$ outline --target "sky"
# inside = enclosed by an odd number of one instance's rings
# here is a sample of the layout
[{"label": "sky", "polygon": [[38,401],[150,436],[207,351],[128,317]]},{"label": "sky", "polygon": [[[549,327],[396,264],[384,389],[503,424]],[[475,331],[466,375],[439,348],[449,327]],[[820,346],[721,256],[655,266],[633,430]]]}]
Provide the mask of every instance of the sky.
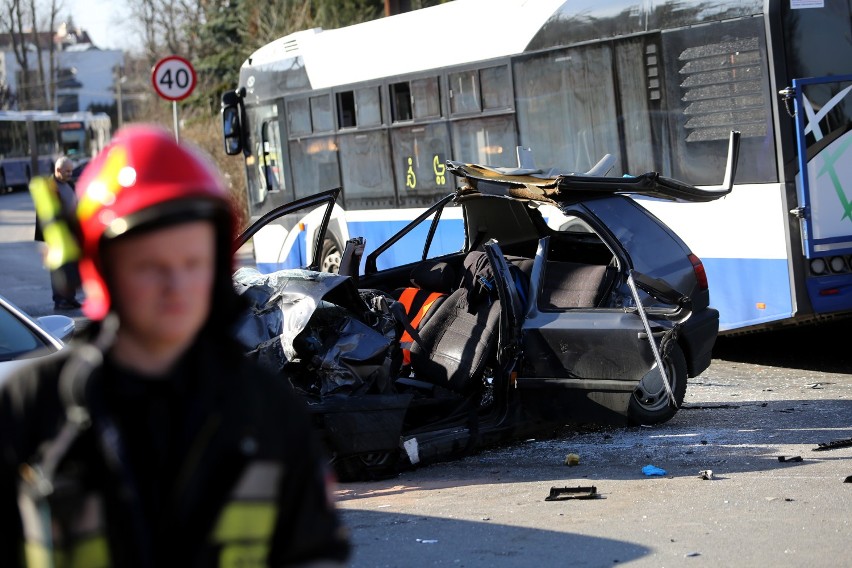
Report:
[{"label": "sky", "polygon": [[139,50],[141,43],[139,32],[134,26],[126,23],[130,16],[128,4],[134,0],[64,0],[65,13],[71,15],[76,25],[87,31],[94,44],[101,49]]}]

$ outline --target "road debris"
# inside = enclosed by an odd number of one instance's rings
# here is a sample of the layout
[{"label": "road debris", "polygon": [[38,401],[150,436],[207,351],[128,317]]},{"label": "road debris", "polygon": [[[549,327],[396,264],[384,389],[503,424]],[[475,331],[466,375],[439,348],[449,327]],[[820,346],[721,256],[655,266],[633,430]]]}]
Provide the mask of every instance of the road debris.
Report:
[{"label": "road debris", "polygon": [[846,439],[841,439],[828,442],[824,443],[819,443],[817,448],[813,448],[813,451],[823,451],[830,450],[847,447],[852,447],[852,438],[848,438]]},{"label": "road debris", "polygon": [[778,456],[778,458],[777,458],[779,462],[802,462],[803,458],[800,456],[787,457],[785,456]]},{"label": "road debris", "polygon": [[697,476],[701,479],[706,480],[712,480],[713,478],[713,470],[707,469],[709,470],[703,470],[699,471],[699,475]]},{"label": "road debris", "polygon": [[647,476],[663,476],[667,475],[667,471],[656,466],[650,464],[642,467],[642,472]]},{"label": "road debris", "polygon": [[569,466],[577,466],[580,462],[580,458],[578,454],[570,453],[565,456],[564,465]]},{"label": "road debris", "polygon": [[593,499],[599,497],[596,486],[587,486],[569,487],[552,487],[549,494],[545,499],[545,501],[555,501],[573,499]]}]

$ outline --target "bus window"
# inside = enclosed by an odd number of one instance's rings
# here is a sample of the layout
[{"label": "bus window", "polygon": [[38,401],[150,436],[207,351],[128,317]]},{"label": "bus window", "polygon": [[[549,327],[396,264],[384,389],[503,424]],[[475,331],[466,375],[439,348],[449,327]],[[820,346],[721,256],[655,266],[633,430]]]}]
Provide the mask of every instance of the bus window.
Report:
[{"label": "bus window", "polygon": [[437,118],[441,116],[439,90],[437,77],[430,77],[428,78],[415,80],[411,81],[411,89],[413,104],[413,114],[415,119]]},{"label": "bus window", "polygon": [[378,87],[369,87],[350,91],[336,93],[338,124],[339,128],[365,127],[378,126],[382,124],[380,104],[380,97]]},{"label": "bus window", "polygon": [[502,65],[501,66],[491,67],[483,69],[479,71],[482,95],[482,106],[483,110],[494,110],[512,108],[512,102],[513,96],[511,83],[509,79],[508,66]]},{"label": "bus window", "polygon": [[449,74],[449,80],[450,112],[453,114],[478,112],[481,109],[479,97],[479,85],[478,74],[476,70],[462,72]]},{"label": "bus window", "polygon": [[57,153],[58,149],[58,132],[57,121],[34,121],[37,153],[41,156],[50,156]]},{"label": "bus window", "polygon": [[414,80],[391,84],[390,89],[393,122],[400,122],[415,119],[423,119],[441,117],[439,89],[437,76]]},{"label": "bus window", "polygon": [[507,66],[503,65],[476,70],[466,71],[449,74],[450,92],[450,113],[455,114],[463,114],[483,111],[508,109],[512,108],[512,91]]},{"label": "bus window", "polygon": [[404,207],[426,206],[435,201],[436,196],[442,196],[454,188],[452,176],[446,172],[445,162],[449,157],[449,137],[446,124],[438,123],[391,130],[394,152],[395,168],[400,206]]},{"label": "bus window", "polygon": [[390,150],[387,132],[383,129],[366,132],[339,134],[338,139],[340,160],[342,173],[343,199],[345,206],[350,209],[392,208],[396,206],[396,199],[393,184],[393,173],[390,160]]},{"label": "bus window", "polygon": [[248,124],[252,125],[250,130],[246,132],[246,146],[252,153],[246,157],[246,165],[249,209],[252,216],[260,215],[288,201],[293,199],[292,193],[286,192],[287,186],[285,169],[287,161],[281,141],[278,117],[278,105],[267,105],[267,106],[247,108]]},{"label": "bus window", "polygon": [[354,91],[344,91],[336,94],[338,124],[339,128],[349,128],[357,126],[356,115],[356,109]]},{"label": "bus window", "polygon": [[579,171],[587,171],[607,152],[619,158],[613,171],[621,172],[616,106],[610,45],[596,45],[551,52],[513,62],[517,98],[517,116],[522,146],[531,148],[536,164],[542,167],[557,167]]},{"label": "bus window", "polygon": [[382,118],[379,87],[368,87],[355,90],[355,102],[358,125],[363,127],[378,126],[382,125]]},{"label": "bus window", "polygon": [[713,26],[691,28],[661,34],[670,138],[672,142],[672,177],[697,185],[717,184],[725,167],[726,151],[730,130],[739,130],[742,134],[737,175],[737,183],[760,183],[777,181],[770,101],[769,82],[762,19],[755,18],[720,23]]},{"label": "bus window", "polygon": [[320,136],[290,140],[289,147],[295,193],[295,197],[299,198],[311,195],[319,191],[340,187],[340,181],[337,146],[334,136]]},{"label": "bus window", "polygon": [[297,136],[311,133],[311,119],[308,98],[298,99],[287,101],[287,109],[288,123],[290,136]]},{"label": "bus window", "polygon": [[[662,125],[657,112],[658,119],[652,123],[651,111],[658,111],[661,98],[657,46],[642,39],[630,39],[615,45],[618,91],[621,104],[621,111],[624,140],[624,164],[625,172],[634,174],[659,170],[661,166],[659,161],[655,160],[655,142],[662,140]],[[646,65],[637,65],[636,61],[643,61]]]},{"label": "bus window", "polygon": [[320,96],[310,97],[310,106],[312,129],[313,132],[327,132],[333,130],[333,120],[330,99],[330,95],[322,95]]},{"label": "bus window", "polygon": [[392,117],[392,122],[399,122],[412,120],[411,93],[409,82],[390,84],[390,90]]},{"label": "bus window", "polygon": [[513,167],[517,165],[514,151],[516,144],[514,120],[511,115],[505,115],[454,121],[452,125],[452,135],[454,154],[453,159],[461,162],[484,164],[495,166]]}]

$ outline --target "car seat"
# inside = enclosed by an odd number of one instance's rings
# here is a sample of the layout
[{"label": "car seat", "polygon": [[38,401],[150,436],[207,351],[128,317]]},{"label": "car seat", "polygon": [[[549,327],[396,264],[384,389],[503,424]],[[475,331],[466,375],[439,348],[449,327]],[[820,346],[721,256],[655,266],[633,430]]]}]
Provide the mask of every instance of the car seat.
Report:
[{"label": "car seat", "polygon": [[[426,261],[418,264],[412,271],[410,278],[412,286],[398,289],[392,293],[393,298],[403,304],[410,325],[416,330],[423,326],[435,311],[458,285],[455,270],[445,262]],[[413,339],[409,331],[404,331],[400,339],[403,355],[403,365],[410,365],[410,347]]]},{"label": "car seat", "polygon": [[422,322],[419,331],[420,341],[411,345],[411,365],[417,380],[429,382],[463,394],[471,392],[478,384],[485,371],[487,364],[495,355],[499,334],[500,304],[493,282],[493,275],[485,252],[474,251],[465,256],[460,288],[452,292],[432,313],[427,321]]},{"label": "car seat", "polygon": [[555,261],[548,261],[545,266],[543,287],[539,305],[545,309],[580,308],[591,308],[601,306],[605,301],[607,296],[615,281],[617,274],[617,270],[614,266],[584,264],[575,262]]}]

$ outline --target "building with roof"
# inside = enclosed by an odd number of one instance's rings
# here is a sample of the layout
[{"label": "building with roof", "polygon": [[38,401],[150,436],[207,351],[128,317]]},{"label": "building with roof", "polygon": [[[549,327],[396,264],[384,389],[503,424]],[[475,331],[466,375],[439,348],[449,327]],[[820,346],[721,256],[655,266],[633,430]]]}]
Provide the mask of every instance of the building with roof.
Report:
[{"label": "building with roof", "polygon": [[[56,97],[53,110],[61,112],[76,112],[90,110],[93,106],[102,108],[112,106],[116,102],[115,69],[124,66],[124,53],[120,50],[103,50],[93,44],[86,31],[63,23],[55,33],[39,32],[36,36],[44,68],[49,69],[50,47],[54,45],[56,60],[53,81],[56,87]],[[20,81],[21,67],[14,53],[11,34],[0,34],[0,108],[18,109],[17,88]],[[28,35],[29,44],[27,48],[30,61],[28,66],[32,71],[38,68],[38,48],[32,41],[32,37]]]}]

